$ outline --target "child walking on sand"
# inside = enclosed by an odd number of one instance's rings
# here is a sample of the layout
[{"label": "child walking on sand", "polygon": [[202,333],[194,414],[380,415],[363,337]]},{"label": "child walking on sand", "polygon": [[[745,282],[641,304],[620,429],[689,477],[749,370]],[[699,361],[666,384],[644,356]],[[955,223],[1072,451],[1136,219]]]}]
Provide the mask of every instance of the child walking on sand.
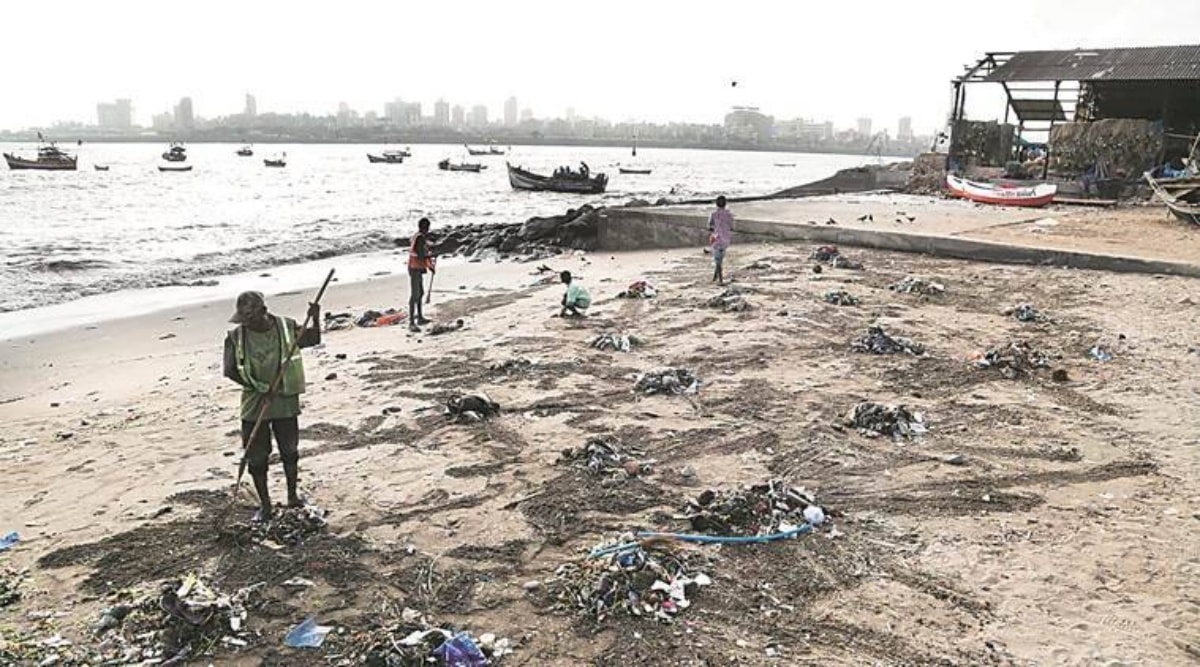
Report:
[{"label": "child walking on sand", "polygon": [[723,195],[716,198],[716,210],[711,213],[708,224],[710,239],[714,261],[714,273],[712,281],[724,286],[723,263],[727,248],[731,245],[734,215],[726,208],[726,199]]}]

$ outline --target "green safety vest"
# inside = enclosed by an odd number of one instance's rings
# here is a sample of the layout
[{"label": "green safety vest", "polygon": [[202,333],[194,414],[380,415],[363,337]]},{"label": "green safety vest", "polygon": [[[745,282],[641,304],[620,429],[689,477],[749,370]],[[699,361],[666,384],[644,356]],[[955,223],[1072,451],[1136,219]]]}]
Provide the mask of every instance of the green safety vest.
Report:
[{"label": "green safety vest", "polygon": [[[279,333],[281,366],[283,373],[278,391],[278,395],[297,395],[305,392],[305,377],[300,348],[297,346],[293,354],[288,358],[288,353],[291,349],[295,338],[295,323],[289,319],[273,315]],[[234,343],[237,369],[247,388],[263,394],[269,391],[272,378],[255,379],[252,375],[248,364],[246,350],[246,325],[239,325],[231,337]]]}]

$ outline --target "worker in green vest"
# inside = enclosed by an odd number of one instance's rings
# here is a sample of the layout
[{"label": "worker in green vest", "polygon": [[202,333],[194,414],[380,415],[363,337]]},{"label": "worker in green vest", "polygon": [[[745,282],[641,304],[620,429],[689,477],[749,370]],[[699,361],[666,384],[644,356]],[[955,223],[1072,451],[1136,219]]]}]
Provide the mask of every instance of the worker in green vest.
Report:
[{"label": "worker in green vest", "polygon": [[[238,325],[227,334],[224,345],[224,376],[243,386],[240,416],[244,454],[261,506],[254,519],[261,521],[271,520],[272,509],[267,480],[267,471],[273,433],[285,471],[289,507],[298,507],[304,504],[297,492],[300,396],[305,390],[305,376],[299,348],[310,347],[320,343],[319,304],[310,304],[308,315],[314,325],[303,331],[293,319],[269,313],[261,292],[249,291],[238,295],[235,314],[229,321]],[[263,419],[253,442],[248,442],[261,412]],[[282,374],[277,390],[272,394],[270,388],[278,372]],[[295,353],[288,355],[298,337],[299,342]]]}]

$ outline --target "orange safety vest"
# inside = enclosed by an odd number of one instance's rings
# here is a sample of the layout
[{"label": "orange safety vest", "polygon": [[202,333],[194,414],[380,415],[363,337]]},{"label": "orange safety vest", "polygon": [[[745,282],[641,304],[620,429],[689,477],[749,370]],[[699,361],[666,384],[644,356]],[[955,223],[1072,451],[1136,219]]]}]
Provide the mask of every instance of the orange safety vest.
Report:
[{"label": "orange safety vest", "polygon": [[419,232],[412,237],[410,248],[408,263],[409,270],[431,270],[434,266],[434,258],[429,253],[428,242],[426,238],[426,256],[423,262],[417,251],[417,241],[426,237],[424,233]]}]

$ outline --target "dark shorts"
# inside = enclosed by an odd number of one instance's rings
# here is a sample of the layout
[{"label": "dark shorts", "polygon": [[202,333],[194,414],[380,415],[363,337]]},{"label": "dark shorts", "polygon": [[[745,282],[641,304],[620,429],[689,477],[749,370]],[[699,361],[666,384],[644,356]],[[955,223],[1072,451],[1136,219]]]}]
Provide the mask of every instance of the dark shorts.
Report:
[{"label": "dark shorts", "polygon": [[410,283],[410,300],[419,301],[424,295],[424,272],[409,269]]},{"label": "dark shorts", "polygon": [[[267,470],[271,451],[272,433],[279,450],[281,461],[290,462],[298,461],[299,456],[298,452],[299,432],[297,417],[291,417],[264,421],[260,427],[254,441],[247,446],[246,457],[249,470],[253,473]],[[242,421],[241,430],[244,447],[254,428],[255,421]]]}]

